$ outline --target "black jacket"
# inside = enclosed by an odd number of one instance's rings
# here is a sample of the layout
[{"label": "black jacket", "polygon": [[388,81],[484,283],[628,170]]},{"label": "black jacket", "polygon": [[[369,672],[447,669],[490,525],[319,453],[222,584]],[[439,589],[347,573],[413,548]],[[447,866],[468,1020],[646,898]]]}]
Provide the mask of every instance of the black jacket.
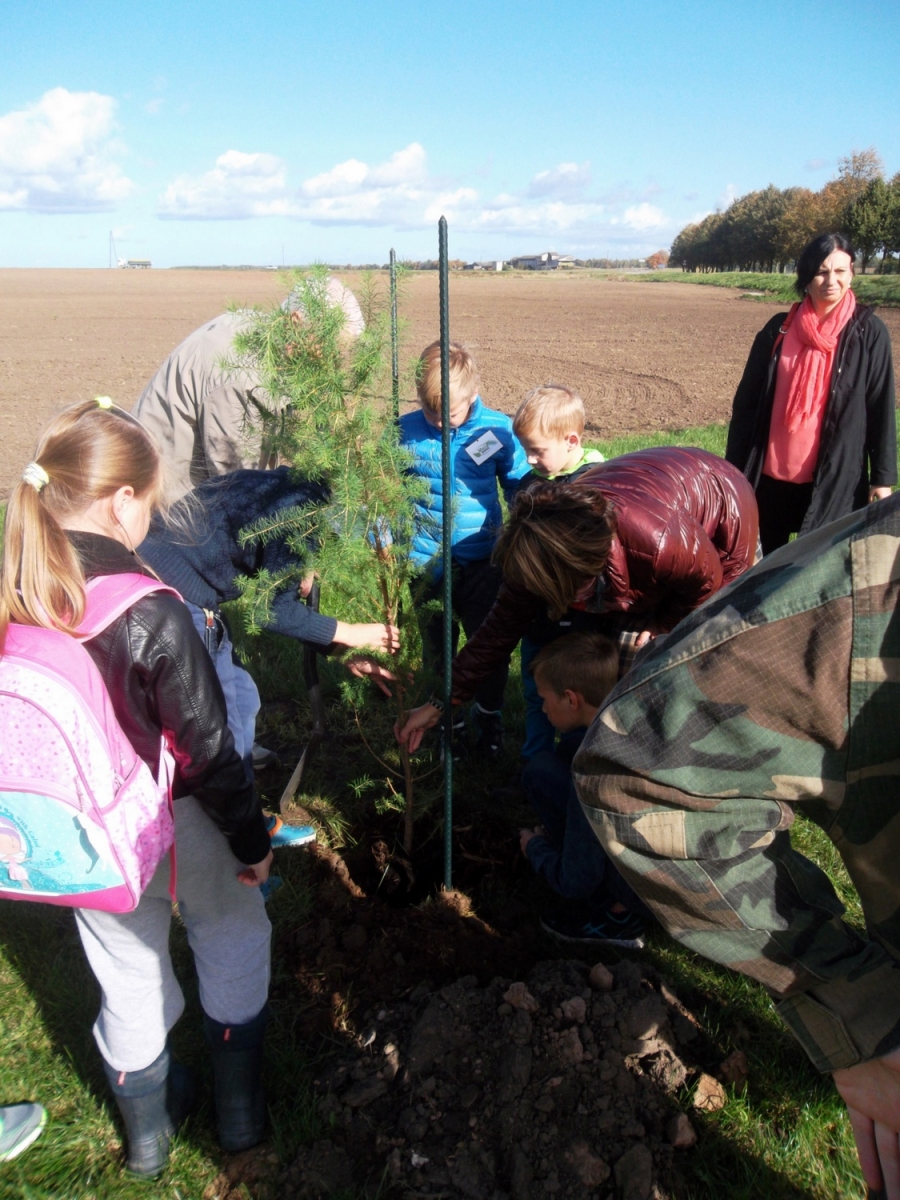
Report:
[{"label": "black jacket", "polygon": [[[329,499],[324,486],[299,479],[288,466],[272,470],[240,470],[205,481],[174,508],[174,516],[185,518],[186,533],[157,518],[137,552],[162,580],[177,590],[187,602],[213,610],[241,595],[237,580],[255,576],[264,570],[275,576],[286,568],[296,569],[302,560],[284,537],[255,538],[243,543],[240,532],[262,517],[276,519],[288,509],[323,505]],[[296,586],[284,588],[271,602],[271,618],[266,628],[316,645],[321,650],[332,644],[338,621],[313,610],[301,601]]]},{"label": "black jacket", "polygon": [[[813,483],[813,494],[800,534],[806,533],[866,505],[870,486],[889,486],[897,483],[895,402],[891,342],[887,328],[868,306],[858,305],[839,340]],[[743,471],[755,488],[758,484],[767,450],[780,346],[773,355],[773,348],[787,313],[774,316],[756,337],[734,399],[725,458]]]},{"label": "black jacket", "polygon": [[[226,836],[238,861],[251,865],[264,860],[271,846],[254,788],[249,784],[227,723],[225,700],[213,665],[182,601],[163,593],[142,598],[108,628],[85,644],[107,687],[119,723],[135,750],[156,775],[159,760],[160,732],[164,730],[176,763],[173,798],[192,794]],[[78,554],[86,577],[124,573],[150,574],[136,557],[115,540],[93,534],[71,531],[69,537]]]}]

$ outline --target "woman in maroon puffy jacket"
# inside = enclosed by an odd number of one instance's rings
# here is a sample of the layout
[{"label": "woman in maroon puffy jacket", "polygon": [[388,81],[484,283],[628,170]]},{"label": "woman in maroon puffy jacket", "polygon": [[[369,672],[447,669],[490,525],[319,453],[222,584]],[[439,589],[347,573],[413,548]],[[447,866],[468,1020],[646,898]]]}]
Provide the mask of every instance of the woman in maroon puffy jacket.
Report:
[{"label": "woman in maroon puffy jacket", "polygon": [[[469,699],[477,683],[523,638],[523,672],[539,646],[586,623],[614,637],[627,629],[635,646],[671,629],[686,615],[755,562],[759,519],[753,489],[739,470],[716,455],[694,448],[657,447],[628,454],[585,470],[576,479],[537,483],[518,493],[493,555],[503,570],[504,582],[490,614],[452,663],[453,705]],[[412,711],[397,733],[399,741],[415,751],[426,729],[438,724],[440,705],[430,702]]]}]

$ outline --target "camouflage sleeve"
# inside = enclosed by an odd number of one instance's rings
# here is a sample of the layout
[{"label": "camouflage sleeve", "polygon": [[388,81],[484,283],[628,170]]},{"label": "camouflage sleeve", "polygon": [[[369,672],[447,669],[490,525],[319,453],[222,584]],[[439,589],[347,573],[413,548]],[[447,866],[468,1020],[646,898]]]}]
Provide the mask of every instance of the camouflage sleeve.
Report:
[{"label": "camouflage sleeve", "polygon": [[[900,1045],[900,804],[895,732],[900,694],[900,625],[894,611],[900,577],[900,501],[889,500],[826,528],[770,556],[659,641],[612,694],[575,758],[574,774],[582,804],[598,838],[620,871],[674,937],[693,950],[760,980],[779,1000],[778,1010],[821,1070],[831,1070],[881,1055]],[[789,832],[798,805],[827,832],[839,850],[860,894],[867,925],[865,934],[842,920],[843,909],[826,874],[791,847]]]}]

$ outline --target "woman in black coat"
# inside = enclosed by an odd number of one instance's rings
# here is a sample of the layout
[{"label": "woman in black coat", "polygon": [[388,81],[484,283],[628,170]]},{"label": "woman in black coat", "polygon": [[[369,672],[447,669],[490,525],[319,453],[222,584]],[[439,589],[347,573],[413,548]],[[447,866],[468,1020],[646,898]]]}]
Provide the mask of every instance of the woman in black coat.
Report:
[{"label": "woman in black coat", "polygon": [[810,241],[798,259],[795,288],[802,301],[771,319],[756,337],[734,400],[726,452],[727,460],[740,468],[755,487],[760,513],[760,533],[764,554],[786,543],[792,533],[806,533],[888,494],[897,480],[895,406],[891,343],[888,330],[871,308],[858,304],[851,289],[854,251],[846,237],[831,232]]}]

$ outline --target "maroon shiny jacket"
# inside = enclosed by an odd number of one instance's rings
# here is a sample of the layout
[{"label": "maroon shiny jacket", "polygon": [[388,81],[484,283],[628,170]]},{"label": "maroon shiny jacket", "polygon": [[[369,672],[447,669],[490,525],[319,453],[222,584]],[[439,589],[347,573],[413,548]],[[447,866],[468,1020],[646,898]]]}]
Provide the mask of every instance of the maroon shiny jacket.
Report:
[{"label": "maroon shiny jacket", "polygon": [[[617,525],[606,570],[600,580],[602,613],[645,615],[667,632],[681,619],[753,564],[757,552],[758,516],[754,491],[742,472],[718,456],[696,448],[657,447],[627,454],[585,470],[573,481],[573,486],[598,489],[612,506]],[[504,583],[489,615],[453,661],[453,698],[459,702],[470,698],[478,684],[516,645],[534,620],[547,614],[544,601],[527,590]]]}]

